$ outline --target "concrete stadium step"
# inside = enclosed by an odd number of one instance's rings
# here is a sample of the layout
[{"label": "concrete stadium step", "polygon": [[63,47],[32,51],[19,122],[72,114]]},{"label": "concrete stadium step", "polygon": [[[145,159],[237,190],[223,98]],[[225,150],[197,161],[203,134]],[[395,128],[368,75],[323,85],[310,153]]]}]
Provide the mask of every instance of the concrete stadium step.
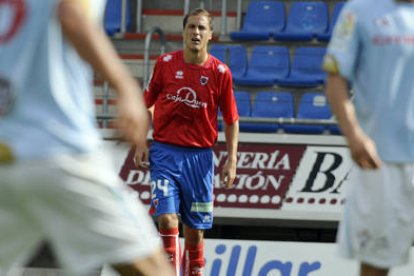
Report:
[{"label": "concrete stadium step", "polygon": [[[145,64],[144,59],[144,55],[142,54],[121,54],[119,55],[123,62],[128,68],[133,76],[139,80],[143,80],[142,79],[144,75],[144,66]],[[149,66],[149,71],[151,75],[151,73],[155,64],[156,60],[160,55],[161,54],[156,54],[158,55],[150,55]],[[103,81],[100,81],[99,77],[96,77],[95,80],[94,85],[98,87],[103,85]]]},{"label": "concrete stadium step", "polygon": [[117,104],[117,100],[112,98],[107,100],[107,105],[108,110],[106,112],[104,109],[104,104],[105,100],[102,98],[95,98],[95,102],[96,114],[99,115],[103,114],[116,116]]},{"label": "concrete stadium step", "polygon": [[[144,75],[144,68],[145,64],[144,59],[144,55],[142,54],[121,54],[120,56],[124,63],[130,70],[133,76],[139,79],[142,79]],[[152,71],[155,64],[156,59],[158,58],[160,54],[156,55],[150,55],[149,66],[149,73],[150,75]]]},{"label": "concrete stadium step", "polygon": [[[112,38],[112,41],[119,54],[130,55],[143,54],[145,47],[145,39],[148,32],[150,30],[154,27],[159,27],[164,31],[166,42],[165,52],[177,50],[182,48],[182,30],[183,10],[151,9],[143,9],[142,32],[128,32],[120,36],[116,36]],[[228,35],[221,35],[221,11],[212,11],[212,14],[215,18],[214,23],[215,29],[211,43],[227,42],[229,39]],[[158,34],[153,34],[151,42],[151,55],[158,55],[161,51],[160,38]],[[227,34],[236,29],[236,12],[232,11],[227,13]],[[127,62],[132,68],[134,72],[139,72],[136,62],[137,58],[128,58]],[[137,73],[137,76],[141,76],[142,74]]]}]

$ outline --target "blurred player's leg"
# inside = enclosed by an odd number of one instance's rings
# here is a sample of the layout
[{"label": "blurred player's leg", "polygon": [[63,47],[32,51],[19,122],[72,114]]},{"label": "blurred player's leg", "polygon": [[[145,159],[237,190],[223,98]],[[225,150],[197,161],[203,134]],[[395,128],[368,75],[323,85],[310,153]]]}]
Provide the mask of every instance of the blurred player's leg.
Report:
[{"label": "blurred player's leg", "polygon": [[[40,163],[28,164],[25,168],[25,176],[18,175],[20,185],[14,185],[19,191],[24,190],[26,196],[20,202],[26,202],[30,207],[28,212],[31,219],[37,222],[41,229],[46,229],[44,234],[46,239],[52,243],[54,251],[63,267],[73,275],[80,275],[100,267],[103,263],[114,264],[126,264],[124,276],[129,270],[134,275],[173,275],[166,258],[162,253],[162,247],[153,222],[147,214],[146,210],[129,188],[125,186],[111,169],[113,164],[108,161],[106,154],[100,152],[92,155],[62,156]],[[26,184],[27,175],[31,175],[31,186]]]},{"label": "blurred player's leg", "polygon": [[360,272],[360,276],[384,276],[388,275],[388,269],[383,269],[374,267],[370,265],[362,263],[361,265]]},{"label": "blurred player's leg", "polygon": [[204,230],[194,229],[185,224],[184,225],[185,247],[183,257],[183,276],[194,275],[201,276],[205,265],[204,256],[204,241],[203,243]]},{"label": "blurred player's leg", "polygon": [[164,249],[167,254],[167,256],[171,263],[176,274],[176,275],[180,275],[181,257],[181,251],[179,239],[179,222],[178,218],[176,214],[163,214],[158,217],[159,229],[160,237],[162,238]]},{"label": "blurred player's leg", "polygon": [[[25,202],[20,195],[16,176],[23,176],[26,174],[25,167],[20,165],[0,165],[0,269],[5,270],[0,272],[0,275],[5,275],[4,271],[7,271],[14,266],[20,265],[28,259],[42,239],[43,231],[37,222],[32,220]],[[32,184],[28,175],[26,175],[25,184]]]},{"label": "blurred player's leg", "polygon": [[164,255],[165,253],[161,250],[160,250],[147,257],[147,258],[136,261],[131,264],[121,264],[111,266],[122,276],[135,276],[140,275],[151,276],[170,275],[171,271],[170,267]]}]

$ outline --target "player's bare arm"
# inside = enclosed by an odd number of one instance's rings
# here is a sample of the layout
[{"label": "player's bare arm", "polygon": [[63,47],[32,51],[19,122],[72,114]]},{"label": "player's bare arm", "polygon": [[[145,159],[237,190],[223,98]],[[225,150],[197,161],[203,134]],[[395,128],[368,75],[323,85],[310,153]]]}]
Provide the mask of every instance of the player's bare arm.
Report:
[{"label": "player's bare arm", "polygon": [[58,18],[62,25],[62,29],[66,37],[74,46],[81,57],[91,64],[94,69],[118,92],[118,114],[117,123],[118,127],[127,140],[132,143],[138,145],[145,145],[148,129],[148,117],[147,112],[140,94],[140,89],[137,83],[130,74],[127,68],[122,64],[117,55],[115,50],[101,29],[97,26],[87,17],[83,8],[76,0],[62,0],[59,6],[58,13]]},{"label": "player's bare arm", "polygon": [[361,128],[357,120],[354,107],[348,96],[348,89],[346,80],[338,74],[334,73],[329,73],[327,80],[326,90],[326,94],[331,107],[341,128],[342,131],[348,142],[352,157],[357,164],[362,168],[367,169],[378,169],[381,165],[381,161],[379,158],[374,141],[365,134]]},{"label": "player's bare arm", "polygon": [[238,141],[239,131],[239,122],[235,121],[233,124],[229,125],[225,124],[225,133],[226,145],[228,153],[228,157],[227,161],[222,170],[220,178],[222,185],[228,188],[232,187],[236,176],[237,154]]},{"label": "player's bare arm", "polygon": [[[135,145],[135,149],[134,158],[133,160],[136,167],[139,168],[148,168],[149,166],[149,151],[147,143],[139,145]],[[149,122],[151,123],[153,118],[154,106],[153,106],[148,109],[148,114]]]}]

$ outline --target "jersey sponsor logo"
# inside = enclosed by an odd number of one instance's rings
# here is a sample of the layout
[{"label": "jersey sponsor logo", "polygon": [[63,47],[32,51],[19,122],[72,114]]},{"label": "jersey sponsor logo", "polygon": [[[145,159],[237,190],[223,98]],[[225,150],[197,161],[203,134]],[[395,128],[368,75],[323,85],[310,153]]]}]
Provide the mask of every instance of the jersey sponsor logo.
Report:
[{"label": "jersey sponsor logo", "polygon": [[176,73],[175,78],[178,79],[184,79],[184,72],[181,70],[180,70],[176,71]]},{"label": "jersey sponsor logo", "polygon": [[206,108],[208,103],[197,100],[197,94],[192,88],[188,87],[182,87],[177,91],[176,95],[168,94],[166,95],[167,99],[175,102],[182,103],[192,108],[198,109],[201,108]]},{"label": "jersey sponsor logo", "polygon": [[201,76],[200,79],[200,84],[202,85],[206,85],[208,82],[209,78],[205,76]]},{"label": "jersey sponsor logo", "polygon": [[19,30],[23,23],[26,16],[26,6],[24,0],[0,0],[0,44],[7,42],[14,37]]},{"label": "jersey sponsor logo", "polygon": [[213,210],[213,203],[211,202],[192,202],[191,211],[192,212],[202,212],[206,213],[214,211]]},{"label": "jersey sponsor logo", "polygon": [[377,35],[372,38],[372,43],[375,45],[379,46],[396,45],[414,45],[414,35]]}]

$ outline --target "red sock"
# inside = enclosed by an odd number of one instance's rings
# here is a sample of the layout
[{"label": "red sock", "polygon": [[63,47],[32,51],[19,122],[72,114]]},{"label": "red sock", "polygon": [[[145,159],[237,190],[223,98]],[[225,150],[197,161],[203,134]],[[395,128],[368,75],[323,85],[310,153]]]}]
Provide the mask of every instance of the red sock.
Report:
[{"label": "red sock", "polygon": [[177,276],[181,275],[180,274],[180,268],[181,250],[179,240],[179,229],[177,228],[174,228],[170,229],[161,229],[159,230],[163,243],[165,252],[167,253],[167,256],[172,264]]},{"label": "red sock", "polygon": [[183,276],[202,276],[203,269],[205,264],[204,259],[204,245],[202,241],[201,243],[195,246],[191,246],[187,244],[185,244],[184,254],[183,259]]}]

